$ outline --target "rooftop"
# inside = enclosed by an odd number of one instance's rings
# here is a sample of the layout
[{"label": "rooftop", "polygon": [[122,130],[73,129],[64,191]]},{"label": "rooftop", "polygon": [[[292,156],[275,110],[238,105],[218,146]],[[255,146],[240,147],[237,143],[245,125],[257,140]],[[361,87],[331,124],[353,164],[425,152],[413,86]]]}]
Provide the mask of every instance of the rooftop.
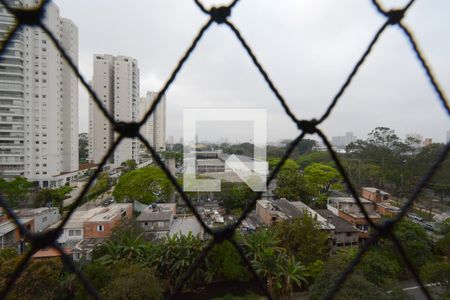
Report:
[{"label": "rooftop", "polygon": [[[328,199],[329,201],[333,201],[341,203],[356,203],[356,200],[352,197],[329,197]],[[362,203],[372,203],[371,201],[361,197],[359,198],[361,202]]]},{"label": "rooftop", "polygon": [[169,211],[154,211],[156,212],[148,211],[144,211],[135,219],[138,221],[169,221],[171,218],[173,214],[173,212]]},{"label": "rooftop", "polygon": [[180,217],[174,220],[174,221],[170,229],[169,235],[172,236],[178,234],[183,235],[187,235],[190,233],[195,236],[200,235],[201,238],[203,234],[203,229],[200,224],[196,217],[192,216],[187,216],[189,217]]},{"label": "rooftop", "polygon": [[336,234],[337,233],[354,232],[359,232],[359,230],[346,221],[340,218],[327,209],[320,209],[322,210],[317,210],[317,213],[328,220],[330,223],[334,225]]},{"label": "rooftop", "polygon": [[373,193],[378,193],[382,195],[388,195],[390,194],[386,192],[376,188],[372,187],[362,187],[362,189],[366,190]]}]

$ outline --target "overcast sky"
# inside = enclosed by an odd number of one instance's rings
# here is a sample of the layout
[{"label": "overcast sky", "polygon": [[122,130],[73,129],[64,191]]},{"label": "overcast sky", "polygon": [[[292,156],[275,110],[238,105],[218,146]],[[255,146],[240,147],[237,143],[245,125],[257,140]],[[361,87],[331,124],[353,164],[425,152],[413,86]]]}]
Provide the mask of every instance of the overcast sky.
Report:
[{"label": "overcast sky", "polygon": [[[241,0],[232,12],[231,20],[240,30],[296,115],[302,118],[319,118],[384,20],[376,11],[369,0]],[[138,60],[141,77],[140,82],[141,96],[147,91],[159,91],[200,27],[208,20],[190,0],[57,0],[61,15],[73,20],[79,28],[79,67],[85,77],[91,79],[94,52],[130,56]],[[403,139],[406,133],[415,132],[441,142],[445,140],[446,131],[450,129],[450,121],[428,82],[406,39],[394,25],[387,30],[327,121],[320,126],[329,136],[342,135],[351,130],[356,136],[363,137],[376,126],[392,127]],[[167,136],[174,136],[177,141],[181,134],[183,108],[196,107],[227,107],[266,108],[268,113],[268,140],[273,141],[298,135],[296,127],[292,124],[231,31],[225,27],[213,24],[167,93]],[[403,21],[411,28],[446,95],[450,94],[450,0],[416,0]],[[80,133],[88,130],[88,97],[84,90],[80,90]],[[233,130],[215,128],[204,137],[215,141],[226,136],[234,142]],[[388,8],[403,4],[407,1],[383,1]],[[223,3],[219,1],[204,1],[206,6]],[[235,132],[245,131],[252,126],[244,126]]]}]

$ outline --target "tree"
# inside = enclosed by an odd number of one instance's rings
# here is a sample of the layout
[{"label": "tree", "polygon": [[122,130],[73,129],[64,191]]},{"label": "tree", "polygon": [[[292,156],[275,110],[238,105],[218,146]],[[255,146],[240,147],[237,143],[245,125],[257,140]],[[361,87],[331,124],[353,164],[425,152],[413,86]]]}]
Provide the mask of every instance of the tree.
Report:
[{"label": "tree", "polygon": [[304,176],[300,171],[293,169],[281,169],[276,178],[276,188],[274,192],[278,198],[285,198],[290,201],[302,201],[308,203],[311,201],[312,192]]},{"label": "tree", "polygon": [[25,204],[29,190],[32,186],[32,183],[27,180],[26,178],[22,177],[16,177],[10,181],[0,178],[0,192],[6,199],[11,208],[16,208]]},{"label": "tree", "polygon": [[[403,220],[396,225],[393,232],[402,244],[406,253],[415,267],[419,268],[432,258],[432,243],[424,228],[420,225],[407,220]],[[386,253],[393,253],[394,257],[405,270],[407,269],[403,259],[398,251],[391,252],[396,247],[390,239],[384,239],[383,241],[382,248],[385,249]]]},{"label": "tree", "polygon": [[207,257],[209,263],[208,267],[216,271],[215,277],[227,281],[247,281],[251,279],[251,275],[243,263],[241,258],[239,254],[232,244],[228,240],[223,242],[215,245],[209,253]]},{"label": "tree", "polygon": [[328,151],[316,151],[303,155],[301,155],[297,161],[301,169],[302,168],[303,169],[313,163],[321,163],[325,164],[332,165],[333,163],[332,159]]},{"label": "tree", "polygon": [[150,166],[148,167],[142,168],[123,174],[120,178],[114,190],[113,195],[116,200],[120,202],[136,200],[146,204],[157,202],[166,202],[168,201],[173,189],[171,183],[162,170],[154,166]]},{"label": "tree", "polygon": [[143,300],[147,299],[151,300],[162,299],[162,286],[153,269],[132,264],[126,262],[122,262],[116,266],[116,270],[108,284],[101,289],[101,294],[105,299],[118,300],[128,299],[131,300]]},{"label": "tree", "polygon": [[231,210],[240,209],[244,209],[250,201],[256,197],[256,193],[251,190],[246,184],[242,183],[224,182],[222,184],[221,191],[219,194],[219,198],[226,209]]},{"label": "tree", "polygon": [[137,168],[137,164],[135,160],[134,159],[130,159],[125,161],[120,165],[123,167],[123,173],[124,173],[135,170]]},{"label": "tree", "polygon": [[421,277],[425,282],[430,283],[438,283],[440,284],[439,288],[432,289],[431,293],[435,293],[436,299],[450,299],[450,262],[442,260],[436,261],[431,261],[425,264],[421,270]]},{"label": "tree", "polygon": [[284,221],[279,223],[275,226],[277,237],[280,241],[280,246],[288,250],[289,253],[297,258],[302,262],[307,265],[318,260],[325,260],[329,252],[329,246],[328,244],[330,237],[329,233],[321,230],[319,223],[306,213],[305,213],[303,217],[295,218],[288,221]]},{"label": "tree", "polygon": [[[15,284],[9,296],[10,299],[19,299],[28,300],[37,299],[59,299],[63,291],[62,290],[61,277],[63,269],[62,262],[58,259],[48,259],[43,261],[31,260]],[[3,272],[0,272],[0,290],[4,289],[8,279],[19,263],[22,256],[18,256],[0,263],[0,268]]]},{"label": "tree", "polygon": [[305,176],[309,184],[316,195],[324,194],[328,194],[331,188],[336,189],[342,188],[340,181],[342,178],[339,172],[334,168],[328,165],[320,163],[314,163],[305,168]]},{"label": "tree", "polygon": [[88,154],[89,156],[88,149],[88,133],[80,133],[79,136],[79,163],[82,164],[87,163],[88,161]]},{"label": "tree", "polygon": [[[328,292],[338,279],[341,273],[351,261],[355,254],[355,250],[349,249],[351,250],[342,250],[328,260],[321,274],[317,278],[309,290],[309,296],[311,300],[323,299]],[[360,270],[357,269],[345,282],[333,299],[345,300],[348,299],[361,299],[365,300],[380,299],[400,299],[396,293],[395,295],[386,293],[385,289],[381,288],[369,281],[362,275]]]},{"label": "tree", "polygon": [[309,153],[313,151],[316,146],[317,148],[317,141],[308,139],[304,139],[302,140],[301,140],[298,146],[299,155],[303,155]]},{"label": "tree", "polygon": [[448,220],[441,222],[438,226],[438,234],[439,234],[441,238],[436,242],[436,249],[439,255],[450,257],[450,219],[446,219]]},{"label": "tree", "polygon": [[63,186],[63,187],[56,189],[50,189],[48,188],[40,189],[37,194],[35,200],[35,206],[37,207],[41,207],[46,206],[50,204],[54,207],[62,207],[63,203],[63,200],[67,198],[69,194],[72,190],[72,188],[68,186]]}]

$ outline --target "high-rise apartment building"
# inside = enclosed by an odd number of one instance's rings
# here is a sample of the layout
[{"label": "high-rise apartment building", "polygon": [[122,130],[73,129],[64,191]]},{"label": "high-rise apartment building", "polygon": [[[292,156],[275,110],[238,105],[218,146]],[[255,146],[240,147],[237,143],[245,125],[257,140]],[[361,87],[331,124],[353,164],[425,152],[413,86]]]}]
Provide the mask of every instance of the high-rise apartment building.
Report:
[{"label": "high-rise apartment building", "polygon": [[[157,151],[166,151],[166,98],[164,94],[161,100],[158,104],[155,110],[152,115],[148,118],[147,122],[141,127],[141,133],[148,141]],[[139,107],[139,111],[140,119],[142,119],[145,114],[150,108],[152,104],[155,100],[158,94],[159,93],[153,92],[147,92],[146,97],[141,97]]]},{"label": "high-rise apartment building", "polygon": [[[0,176],[7,178],[18,176],[23,176],[44,186],[49,186],[54,177],[64,173],[78,170],[78,79],[72,72],[50,40],[42,30],[32,27],[25,27],[17,33],[5,52],[0,63]],[[76,64],[78,60],[78,30],[72,21],[60,17],[59,9],[54,3],[49,3],[46,7],[44,22],[55,35]],[[0,32],[2,39],[14,22],[14,18],[8,13],[6,9],[0,6]],[[8,2],[15,7],[24,8],[35,6],[35,1],[29,0]]]},{"label": "high-rise apartment building", "polygon": [[[102,102],[102,105],[113,115],[115,120],[125,122],[138,121],[139,91],[139,71],[136,59],[124,56],[114,56],[106,54],[104,55],[94,55],[94,70],[91,84]],[[89,106],[89,156],[91,161],[95,163],[99,163],[112,144],[117,136],[107,118],[105,118],[96,104],[91,98]],[[122,162],[131,159],[138,160],[138,144],[136,139],[124,139],[115,150],[109,162],[119,167]]]}]

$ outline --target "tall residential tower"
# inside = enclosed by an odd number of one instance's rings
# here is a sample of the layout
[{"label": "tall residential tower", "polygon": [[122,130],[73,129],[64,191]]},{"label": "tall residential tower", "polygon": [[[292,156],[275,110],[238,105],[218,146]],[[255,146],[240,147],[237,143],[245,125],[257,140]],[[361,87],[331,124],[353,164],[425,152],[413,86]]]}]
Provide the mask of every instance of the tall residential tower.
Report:
[{"label": "tall residential tower", "polygon": [[[134,121],[138,121],[139,89],[139,71],[136,60],[132,58],[123,56],[114,56],[106,54],[104,55],[94,55],[94,69],[92,81],[92,85],[103,105],[116,121],[122,121],[127,122]],[[91,161],[95,163],[99,163],[114,141],[117,136],[108,120],[102,113],[92,99],[90,99],[89,110],[89,156]],[[113,164],[118,167],[123,162],[130,159],[138,160],[138,142],[134,139],[124,139],[116,149],[108,162]]]},{"label": "tall residential tower", "polygon": [[[38,28],[27,26],[17,33],[5,52],[0,63],[0,177],[11,178],[17,176],[23,176],[44,186],[49,186],[54,176],[64,173],[78,170],[78,80],[64,61],[61,55],[44,32]],[[46,7],[44,22],[55,35],[76,65],[78,60],[78,29],[72,21],[60,17],[59,9],[54,3],[49,3]],[[14,22],[14,18],[4,8],[0,6],[0,34],[3,38]],[[28,0],[22,1],[9,1],[13,6],[21,8],[33,7],[36,1]]]},{"label": "tall residential tower", "polygon": [[[148,141],[157,151],[166,151],[166,98],[164,94],[152,115],[148,118],[147,122],[141,127],[141,133]],[[158,94],[159,93],[153,92],[147,92],[146,97],[141,97],[139,105],[139,115],[141,120],[145,114],[150,108],[152,104],[155,100]]]}]

